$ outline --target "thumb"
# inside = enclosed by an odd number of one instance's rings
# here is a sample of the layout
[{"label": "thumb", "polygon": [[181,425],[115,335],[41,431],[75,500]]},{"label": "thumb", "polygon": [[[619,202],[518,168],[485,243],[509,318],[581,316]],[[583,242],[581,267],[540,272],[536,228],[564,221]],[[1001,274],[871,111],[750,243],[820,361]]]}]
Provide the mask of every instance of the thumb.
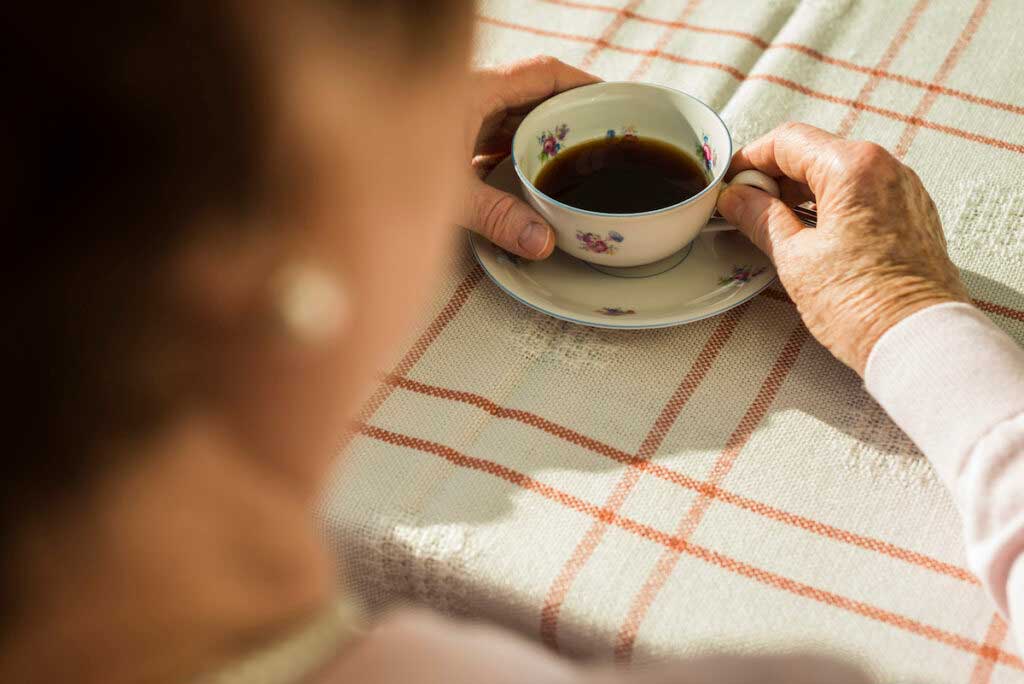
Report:
[{"label": "thumb", "polygon": [[750,186],[736,184],[728,186],[718,198],[718,209],[725,219],[734,225],[758,247],[774,261],[775,248],[798,232],[804,229],[803,225],[792,211],[784,202],[761,190]]},{"label": "thumb", "polygon": [[529,259],[542,259],[548,257],[554,249],[555,237],[553,230],[537,213],[517,197],[496,189],[477,179],[473,179],[464,225],[502,248]]}]

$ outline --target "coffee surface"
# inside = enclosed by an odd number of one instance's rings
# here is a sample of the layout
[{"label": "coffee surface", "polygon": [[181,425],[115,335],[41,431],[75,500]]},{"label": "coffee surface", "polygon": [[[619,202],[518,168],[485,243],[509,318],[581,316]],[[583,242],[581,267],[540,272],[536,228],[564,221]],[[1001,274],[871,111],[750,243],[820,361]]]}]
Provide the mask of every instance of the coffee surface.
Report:
[{"label": "coffee surface", "polygon": [[545,164],[534,184],[543,193],[561,202],[580,209],[604,213],[625,214],[656,210],[679,203],[699,193],[709,185],[704,170],[692,157],[673,145],[653,138],[634,136],[623,136],[585,142],[563,151]]}]

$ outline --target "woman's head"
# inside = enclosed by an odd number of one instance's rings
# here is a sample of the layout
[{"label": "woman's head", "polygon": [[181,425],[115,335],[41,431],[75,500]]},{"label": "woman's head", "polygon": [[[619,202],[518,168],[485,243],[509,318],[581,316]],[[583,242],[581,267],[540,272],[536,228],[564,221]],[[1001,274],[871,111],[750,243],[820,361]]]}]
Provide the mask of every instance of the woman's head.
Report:
[{"label": "woman's head", "polygon": [[[447,243],[448,221],[457,200],[452,181],[472,142],[460,138],[471,16],[464,0],[303,0],[123,3],[105,0],[55,11],[49,4],[9,3],[1,10],[13,102],[4,110],[0,144],[5,161],[0,206],[9,240],[1,290],[10,313],[3,346],[15,403],[0,525],[9,537],[25,518],[43,517],[133,459],[137,448],[193,415],[217,427],[251,457],[295,482],[296,491],[308,496],[364,386],[410,319]],[[297,267],[329,276],[348,298],[348,314],[339,335],[312,345],[292,337],[281,321],[273,283],[281,271]]]}]

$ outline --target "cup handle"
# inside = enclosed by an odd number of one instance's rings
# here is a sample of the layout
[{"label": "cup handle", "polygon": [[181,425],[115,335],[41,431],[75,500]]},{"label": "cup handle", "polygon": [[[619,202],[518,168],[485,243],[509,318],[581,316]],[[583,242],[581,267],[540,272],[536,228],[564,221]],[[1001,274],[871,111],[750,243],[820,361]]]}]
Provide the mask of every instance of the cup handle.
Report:
[{"label": "cup handle", "polygon": [[[759,171],[751,169],[738,173],[733,179],[731,183],[751,186],[768,193],[777,198],[781,197],[780,189],[776,180],[770,176]],[[718,221],[707,224],[702,231],[706,233],[722,232],[736,230],[735,226],[728,224],[723,221]],[[713,218],[722,218],[716,208]],[[721,190],[729,185],[723,181]]]}]

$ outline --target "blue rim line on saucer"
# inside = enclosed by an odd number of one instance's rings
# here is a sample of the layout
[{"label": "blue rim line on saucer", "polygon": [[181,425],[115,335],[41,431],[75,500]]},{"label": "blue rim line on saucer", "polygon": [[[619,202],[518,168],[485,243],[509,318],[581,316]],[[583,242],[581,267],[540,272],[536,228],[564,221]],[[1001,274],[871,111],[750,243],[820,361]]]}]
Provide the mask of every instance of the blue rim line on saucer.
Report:
[{"label": "blue rim line on saucer", "polygon": [[520,303],[534,310],[559,320],[589,327],[620,330],[636,330],[668,328],[704,320],[718,316],[749,301],[761,293],[777,280],[777,275],[766,280],[763,285],[751,290],[747,296],[714,312],[698,316],[652,324],[637,325],[601,323],[577,319],[548,310],[524,299],[501,283],[495,275],[490,271],[478,252],[476,241],[486,239],[469,232],[467,236],[475,259],[482,269],[496,286],[506,294]]}]

